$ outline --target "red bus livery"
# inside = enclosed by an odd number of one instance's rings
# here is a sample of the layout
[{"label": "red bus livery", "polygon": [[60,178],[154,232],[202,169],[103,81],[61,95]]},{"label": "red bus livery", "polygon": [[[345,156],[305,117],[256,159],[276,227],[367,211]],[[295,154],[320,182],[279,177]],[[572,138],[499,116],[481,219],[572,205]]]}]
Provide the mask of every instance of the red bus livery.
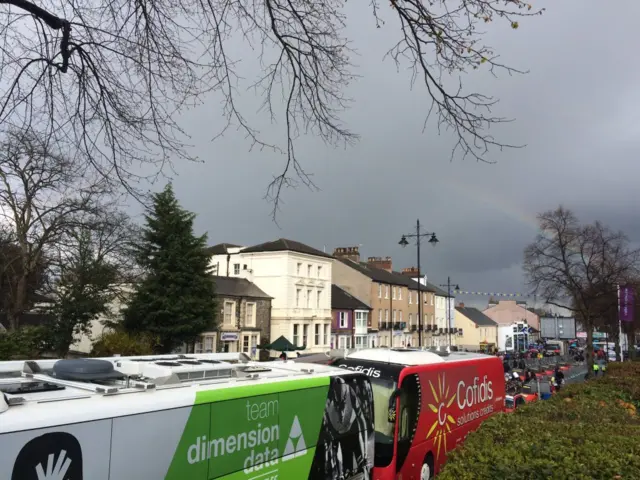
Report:
[{"label": "red bus livery", "polygon": [[375,455],[373,480],[428,480],[440,471],[446,460],[447,452],[459,445],[471,431],[477,428],[485,418],[504,409],[505,393],[505,384],[502,364],[497,357],[465,352],[438,352],[404,349],[385,349],[377,348],[357,351],[332,363],[336,366],[364,373],[370,378],[374,393]]}]

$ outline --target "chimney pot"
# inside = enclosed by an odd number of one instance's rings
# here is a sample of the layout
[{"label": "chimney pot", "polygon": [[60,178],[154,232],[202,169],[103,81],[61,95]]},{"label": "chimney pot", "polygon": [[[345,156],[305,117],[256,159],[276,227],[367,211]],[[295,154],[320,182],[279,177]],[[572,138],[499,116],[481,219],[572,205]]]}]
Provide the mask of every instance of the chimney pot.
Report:
[{"label": "chimney pot", "polygon": [[339,247],[334,249],[334,256],[340,258],[350,260],[359,263],[360,261],[359,251],[358,247]]}]

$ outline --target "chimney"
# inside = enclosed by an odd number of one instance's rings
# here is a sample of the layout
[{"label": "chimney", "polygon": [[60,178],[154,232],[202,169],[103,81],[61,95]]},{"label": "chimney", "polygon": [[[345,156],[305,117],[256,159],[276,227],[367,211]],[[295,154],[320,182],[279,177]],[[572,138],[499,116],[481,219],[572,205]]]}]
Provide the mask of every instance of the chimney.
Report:
[{"label": "chimney", "polygon": [[410,267],[406,268],[403,268],[401,274],[413,278],[417,278],[419,275],[418,268],[416,267]]},{"label": "chimney", "polygon": [[353,247],[339,247],[334,249],[333,256],[337,258],[346,259],[350,260],[354,262],[359,263],[360,261],[359,246]]},{"label": "chimney", "polygon": [[376,268],[388,271],[388,272],[392,272],[392,261],[391,257],[387,256],[388,257],[368,257],[367,262],[370,266]]}]

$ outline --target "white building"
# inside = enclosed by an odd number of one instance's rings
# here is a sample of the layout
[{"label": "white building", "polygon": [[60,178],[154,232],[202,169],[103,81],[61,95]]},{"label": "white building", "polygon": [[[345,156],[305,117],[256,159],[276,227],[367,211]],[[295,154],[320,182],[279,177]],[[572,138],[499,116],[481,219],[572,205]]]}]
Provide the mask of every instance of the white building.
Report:
[{"label": "white building", "polygon": [[[450,297],[445,290],[443,290],[434,284],[427,281],[427,276],[425,275],[422,277],[414,277],[413,280],[426,286],[429,291],[434,293],[435,303],[434,324],[438,330],[444,330],[448,328],[455,328],[455,297],[452,293]],[[433,335],[430,340],[431,346],[443,346],[456,345],[457,340],[455,335],[451,336],[451,341],[448,335],[443,336]]]},{"label": "white building", "polygon": [[220,244],[210,248],[212,266],[215,274],[222,276],[229,276],[246,278],[273,298],[272,305],[270,336],[272,342],[282,335],[297,346],[307,345],[307,353],[321,352],[329,349],[331,334],[331,293],[332,257],[327,254],[299,242],[283,239],[273,241],[249,247],[226,244]]},{"label": "white building", "polygon": [[111,321],[120,320],[122,316],[122,311],[126,305],[127,297],[132,294],[134,290],[134,286],[130,284],[123,284],[114,288],[117,288],[117,294],[113,300],[108,304],[106,313],[100,315],[89,323],[88,333],[76,334],[74,337],[74,342],[70,347],[70,351],[83,354],[89,354],[91,351],[96,340],[109,329],[104,322]]}]

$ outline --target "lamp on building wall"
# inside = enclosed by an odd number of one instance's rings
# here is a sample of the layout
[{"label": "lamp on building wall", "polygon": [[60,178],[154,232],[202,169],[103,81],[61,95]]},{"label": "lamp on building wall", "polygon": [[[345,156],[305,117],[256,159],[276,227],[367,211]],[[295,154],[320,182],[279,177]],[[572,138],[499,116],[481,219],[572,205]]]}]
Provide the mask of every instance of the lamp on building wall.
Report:
[{"label": "lamp on building wall", "polygon": [[399,245],[403,247],[403,248],[409,245],[408,238],[416,238],[417,254],[417,266],[418,288],[419,292],[418,299],[418,346],[422,348],[422,304],[423,300],[421,295],[422,289],[422,284],[420,276],[421,274],[420,250],[421,240],[424,237],[430,237],[428,241],[434,247],[439,241],[434,232],[421,232],[420,222],[418,218],[416,225],[416,229],[415,233],[407,234],[402,235]]}]

